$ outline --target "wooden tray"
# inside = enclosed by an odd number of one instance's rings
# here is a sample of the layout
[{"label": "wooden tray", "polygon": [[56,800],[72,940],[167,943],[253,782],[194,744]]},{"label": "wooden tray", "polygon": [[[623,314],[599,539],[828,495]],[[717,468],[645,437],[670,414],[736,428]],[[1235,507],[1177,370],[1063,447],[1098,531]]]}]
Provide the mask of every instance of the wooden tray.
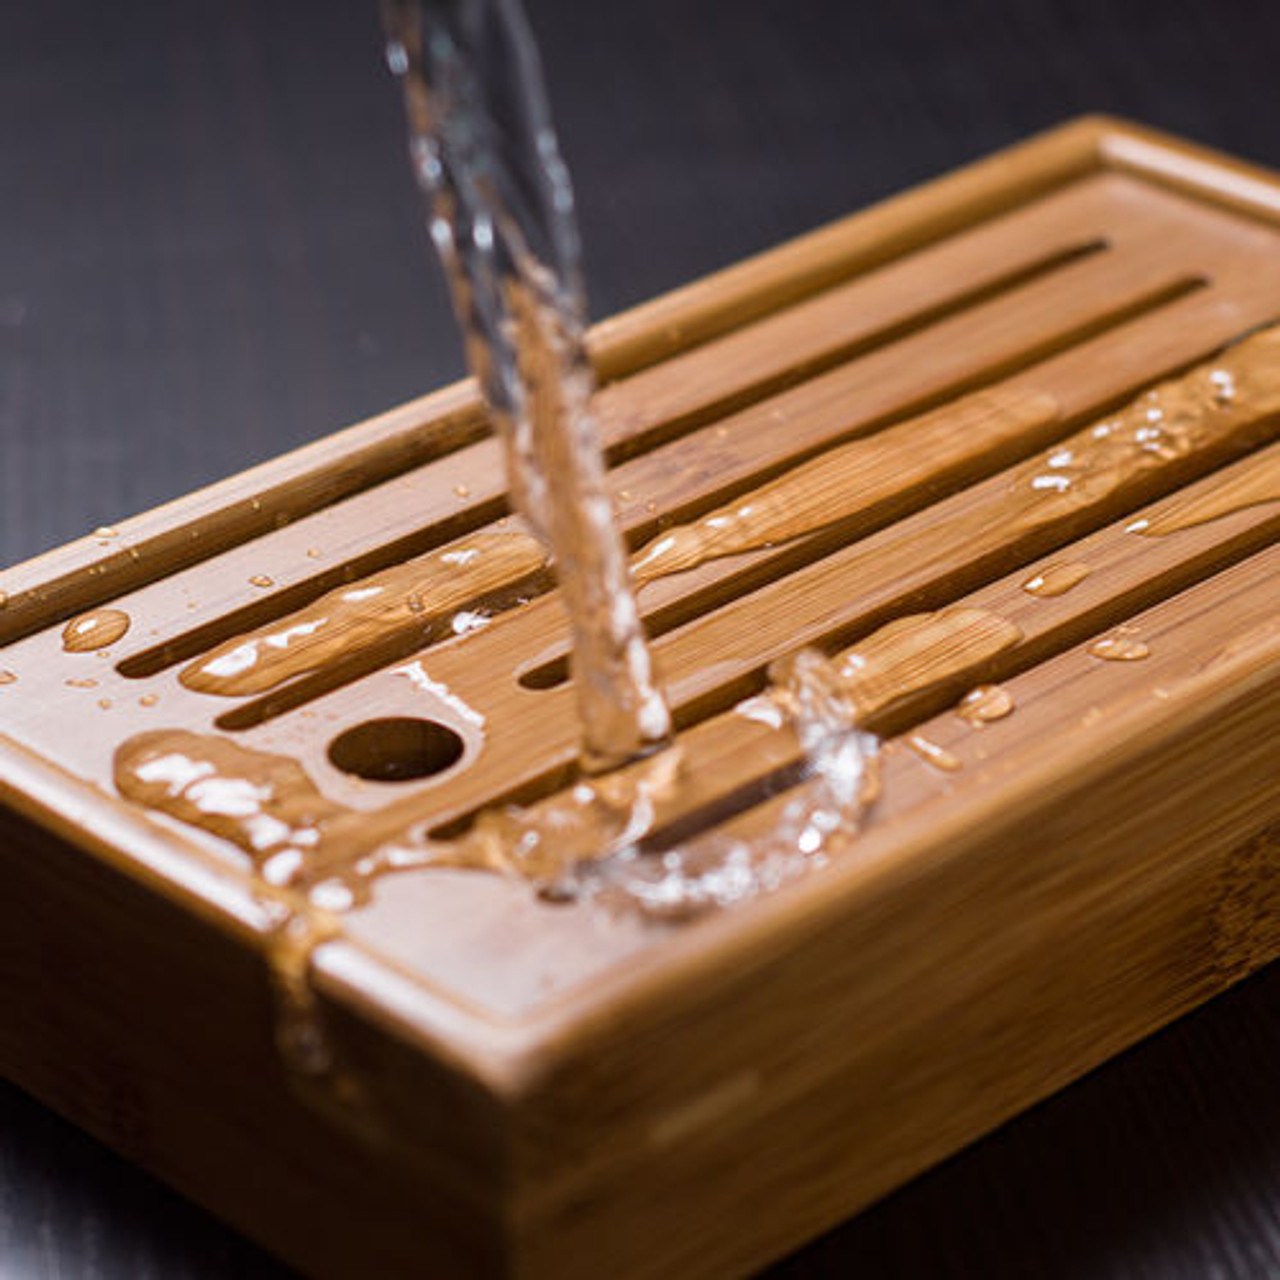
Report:
[{"label": "wooden tray", "polygon": [[[576,737],[560,604],[536,572],[518,586],[536,598],[459,637],[433,619],[407,619],[270,691],[220,698],[178,682],[189,663],[345,584],[434,553],[503,519],[503,476],[471,384],[455,386],[0,575],[0,855],[0,1067],[18,1083],[302,1268],[320,1275],[702,1276],[741,1273],[779,1256],[1244,975],[1280,952],[1277,858],[1280,631],[1276,626],[1275,415],[1158,455],[1147,470],[1056,503],[1008,505],[1039,462],[1159,380],[1190,369],[1280,313],[1280,183],[1270,175],[1123,123],[1085,119],[599,325],[591,336],[619,515],[635,547],[819,458],[804,475],[840,509],[820,531],[652,581],[640,596],[697,781],[667,819],[677,827],[744,831],[770,823],[798,783],[792,737],[734,711],[780,654],[879,645],[893,619],[962,608],[1017,629],[924,652],[913,677],[865,705],[886,746],[879,797],[855,845],[829,866],[737,908],[666,924],[541,900],[516,878],[435,868],[380,879],[370,905],[332,918],[266,882],[231,841],[121,799],[112,785],[116,749],[144,730],[181,729],[300,760],[345,823],[390,831],[409,821],[448,831],[496,800],[535,801],[574,781]],[[383,716],[429,719],[458,734],[461,758],[425,779],[370,783],[333,765],[330,743]],[[277,988],[315,993],[341,1073],[308,1085],[277,1051]],[[67,620],[110,605],[132,622],[106,652],[63,653]],[[1017,710],[978,729],[954,712],[967,689],[999,680]],[[278,934],[287,911],[329,936],[297,973]],[[1137,532],[1193,502],[1224,513],[1162,538]],[[1027,581],[1081,563],[1091,572],[1062,595],[1033,595]],[[1097,657],[1104,636],[1150,656],[1120,663]]]}]

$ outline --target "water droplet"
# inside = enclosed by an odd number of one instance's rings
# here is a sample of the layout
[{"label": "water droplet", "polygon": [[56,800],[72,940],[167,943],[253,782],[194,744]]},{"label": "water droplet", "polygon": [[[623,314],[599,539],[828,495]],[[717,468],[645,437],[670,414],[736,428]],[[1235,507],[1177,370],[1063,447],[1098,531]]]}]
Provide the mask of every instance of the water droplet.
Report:
[{"label": "water droplet", "polygon": [[0,609],[6,607],[9,602],[9,597],[7,592],[0,590]]},{"label": "water droplet", "polygon": [[98,705],[101,709],[106,710],[110,709],[112,706],[112,701],[107,698],[102,698],[98,700]]},{"label": "water droplet", "polygon": [[927,763],[945,772],[955,772],[962,768],[961,760],[945,748],[919,735],[911,735],[905,739],[907,745],[916,755]]},{"label": "water droplet", "polygon": [[323,798],[301,765],[292,759],[250,749],[227,739],[176,730],[157,730],[136,736],[116,751],[113,774],[121,795],[235,842],[255,859],[260,869],[274,854],[285,854],[297,859],[319,846],[323,824],[347,811]]},{"label": "water droplet", "polygon": [[1088,565],[1078,562],[1049,564],[1022,584],[1023,590],[1037,597],[1056,597],[1068,592],[1086,578],[1091,571]]},{"label": "water droplet", "polygon": [[1008,691],[997,685],[983,685],[975,688],[963,698],[956,708],[958,716],[974,727],[979,729],[988,723],[1008,716],[1015,708],[1014,698]]},{"label": "water droplet", "polygon": [[12,671],[7,669],[0,669],[0,686],[12,684],[16,682],[18,678],[16,674]]},{"label": "water droplet", "polygon": [[1087,646],[1087,652],[1093,656],[1108,661],[1128,662],[1145,659],[1150,653],[1149,647],[1140,640],[1120,634],[1114,634],[1096,639]]},{"label": "water droplet", "polygon": [[461,498],[466,498],[470,496],[470,488],[465,484],[460,483],[454,486],[454,491],[457,496]]},{"label": "water droplet", "polygon": [[64,681],[65,686],[80,689],[91,689],[98,687],[98,680],[91,678],[69,678]]},{"label": "water droplet", "polygon": [[315,548],[307,548],[306,554],[308,558],[317,559],[321,557],[321,552]]},{"label": "water droplet", "polygon": [[159,696],[153,693],[148,693],[139,697],[138,702],[141,707],[150,707],[156,705],[159,700]]},{"label": "water droplet", "polygon": [[92,531],[92,536],[99,539],[108,540],[116,537],[120,534],[118,528],[111,526],[100,526]]},{"label": "water droplet", "polygon": [[253,585],[260,588],[271,588],[274,584],[274,580],[269,576],[264,574],[260,574],[249,577],[249,582]]},{"label": "water droplet", "polygon": [[61,633],[64,652],[83,653],[103,649],[120,639],[128,632],[131,622],[129,615],[120,610],[107,608],[86,613],[68,622]]}]

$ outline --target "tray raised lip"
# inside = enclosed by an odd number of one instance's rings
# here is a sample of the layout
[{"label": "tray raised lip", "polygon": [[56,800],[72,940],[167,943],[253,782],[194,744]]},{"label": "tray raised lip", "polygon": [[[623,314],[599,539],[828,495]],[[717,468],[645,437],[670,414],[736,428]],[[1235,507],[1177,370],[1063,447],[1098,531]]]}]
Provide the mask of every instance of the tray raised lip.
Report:
[{"label": "tray raised lip", "polygon": [[[1131,122],[1092,114],[1066,123],[602,322],[590,332],[591,351],[604,380],[623,375],[869,267],[912,250],[979,216],[1019,205],[1096,171],[1121,172],[1273,225],[1280,225],[1280,175]],[[340,994],[372,1021],[394,1024],[398,1033],[510,1101],[532,1087],[562,1053],[589,1039],[599,1011],[627,1005],[627,1019],[642,1019],[666,999],[672,974],[687,983],[795,930],[795,922],[845,897],[858,876],[825,878],[826,901],[800,891],[756,906],[748,928],[700,929],[697,947],[678,937],[641,971],[602,984],[589,1001],[554,1001],[514,1023],[480,1012],[346,936],[326,944],[316,956],[316,977],[331,995]],[[0,732],[0,797],[9,808],[156,892],[260,948],[270,918],[265,895],[249,873],[226,867],[104,792],[81,781]],[[450,448],[461,438],[483,432],[481,407],[472,381],[466,379],[128,520],[119,529],[135,544],[165,529],[187,537],[221,513],[262,509],[268,527],[273,497],[322,494],[309,511],[354,491],[342,478],[361,472],[371,485]],[[90,536],[0,572],[10,603],[0,614],[1,645],[147,581],[107,553]],[[196,560],[260,532],[246,515],[230,544],[207,540]],[[15,597],[40,591],[35,608],[15,611]],[[50,801],[71,794],[70,821]],[[160,576],[178,566],[170,563],[147,577]]]}]

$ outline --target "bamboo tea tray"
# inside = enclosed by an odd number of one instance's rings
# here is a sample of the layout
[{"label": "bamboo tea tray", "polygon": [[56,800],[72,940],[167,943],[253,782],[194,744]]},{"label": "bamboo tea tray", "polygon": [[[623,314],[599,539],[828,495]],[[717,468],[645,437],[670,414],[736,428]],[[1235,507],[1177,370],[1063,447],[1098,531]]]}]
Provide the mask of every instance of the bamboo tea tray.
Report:
[{"label": "bamboo tea tray", "polygon": [[[878,795],[846,851],[772,892],[686,919],[546,899],[515,874],[436,867],[382,875],[364,905],[303,898],[297,876],[327,849],[412,827],[447,841],[494,803],[553,804],[580,780],[564,621],[546,565],[505,512],[501,464],[471,383],[455,386],[0,574],[0,1068],[22,1086],[305,1270],[324,1276],[688,1277],[744,1273],[780,1256],[1271,959],[1279,952],[1280,547],[1280,243],[1280,179],[1124,123],[1074,123],[604,323],[591,334],[614,496],[644,584],[639,598],[680,727],[688,778],[659,820],[681,839],[765,830],[807,785],[795,738],[760,697],[771,662],[811,645],[838,657],[866,723],[884,738]],[[795,526],[743,545],[744,507]]]}]

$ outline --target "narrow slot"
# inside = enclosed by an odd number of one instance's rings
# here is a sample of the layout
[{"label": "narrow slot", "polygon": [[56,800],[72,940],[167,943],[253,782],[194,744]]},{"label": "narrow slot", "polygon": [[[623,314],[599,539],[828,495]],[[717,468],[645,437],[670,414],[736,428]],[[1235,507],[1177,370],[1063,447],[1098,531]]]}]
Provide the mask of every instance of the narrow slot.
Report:
[{"label": "narrow slot", "polygon": [[[654,639],[835,551],[857,537],[865,537],[892,522],[915,513],[932,503],[933,494],[922,491],[915,503],[903,498],[857,512],[785,547],[777,554],[747,567],[727,581],[721,581],[643,614],[649,636]],[[1208,280],[1197,275],[1166,285],[1139,299],[1081,324],[1068,333],[1047,340],[1031,352],[1013,359],[987,380],[975,380],[909,410],[895,413],[892,420],[877,426],[880,431],[961,396],[1022,372],[1072,347],[1151,313],[1207,286]],[[746,482],[730,485],[664,518],[664,524],[686,523],[807,461],[848,442],[851,437],[842,437],[792,458],[782,466],[765,469]],[[554,689],[569,680],[567,651],[520,674],[520,686],[533,690]],[[957,481],[962,489],[1025,457],[1002,458],[988,471],[974,470]],[[1062,421],[1060,436],[1072,433],[1085,419],[1106,413],[1105,406]],[[1132,398],[1132,390],[1114,398],[1116,407]],[[637,538],[636,546],[649,539]],[[651,524],[652,536],[659,530]]]},{"label": "narrow slot", "polygon": [[1052,251],[993,279],[955,294],[857,339],[802,358],[778,373],[736,389],[719,398],[618,441],[604,450],[610,467],[651,451],[730,414],[738,412],[833,369],[919,333],[935,325],[1111,248],[1106,237],[1096,237]]}]

